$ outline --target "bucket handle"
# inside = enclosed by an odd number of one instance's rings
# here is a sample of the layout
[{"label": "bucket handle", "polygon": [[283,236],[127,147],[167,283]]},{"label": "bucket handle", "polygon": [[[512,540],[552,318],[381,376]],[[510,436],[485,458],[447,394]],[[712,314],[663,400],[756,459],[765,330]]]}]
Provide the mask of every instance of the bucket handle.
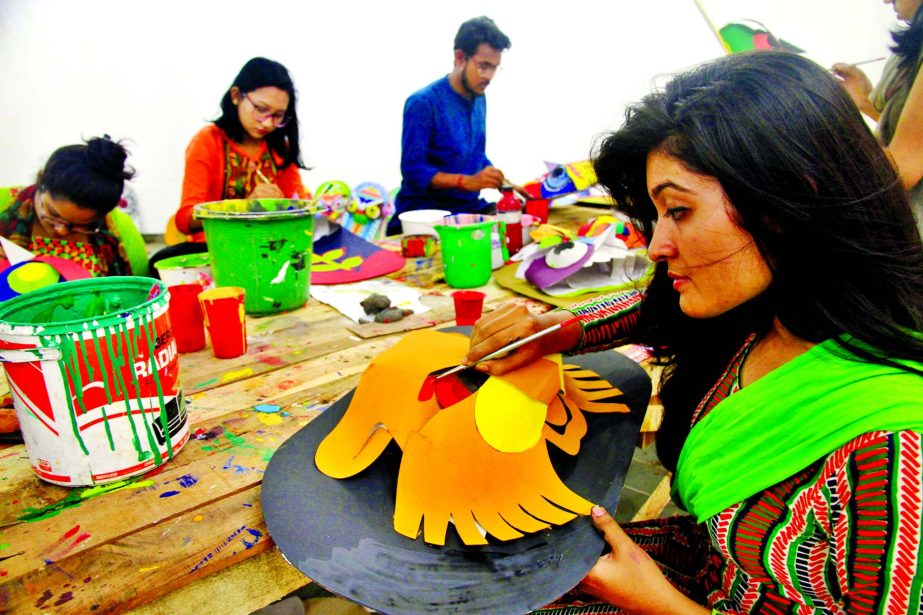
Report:
[{"label": "bucket handle", "polygon": [[62,353],[59,347],[38,347],[30,349],[18,349],[0,350],[0,362],[19,363],[28,363],[38,361],[57,361],[62,359]]},{"label": "bucket handle", "polygon": [[502,257],[504,264],[508,261],[510,257],[507,248],[505,239],[507,230],[506,229],[506,225],[504,220],[499,220],[499,219],[495,221],[498,223],[499,229],[498,233],[499,233],[501,252]]}]

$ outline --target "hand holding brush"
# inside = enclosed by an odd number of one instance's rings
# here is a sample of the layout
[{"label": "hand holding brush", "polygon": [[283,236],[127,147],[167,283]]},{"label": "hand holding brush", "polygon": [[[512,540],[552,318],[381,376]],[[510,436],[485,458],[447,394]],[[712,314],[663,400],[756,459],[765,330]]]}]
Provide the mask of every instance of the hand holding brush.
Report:
[{"label": "hand holding brush", "polygon": [[472,334],[468,355],[455,370],[474,368],[492,375],[501,374],[531,362],[543,356],[572,348],[579,342],[583,330],[577,325],[581,319],[566,311],[555,310],[541,314],[533,314],[522,304],[508,303],[487,314],[478,321]]},{"label": "hand holding brush", "polygon": [[248,196],[248,198],[284,198],[284,195],[279,187],[270,180],[259,168],[256,164],[251,163],[254,173],[260,181]]}]

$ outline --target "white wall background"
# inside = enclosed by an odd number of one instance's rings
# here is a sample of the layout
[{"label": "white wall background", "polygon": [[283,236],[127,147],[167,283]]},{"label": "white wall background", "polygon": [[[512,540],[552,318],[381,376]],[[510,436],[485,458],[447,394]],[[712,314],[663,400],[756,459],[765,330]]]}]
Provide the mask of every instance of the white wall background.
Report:
[{"label": "white wall background", "polygon": [[[324,180],[377,181],[389,188],[398,186],[402,105],[407,95],[451,70],[453,38],[462,20],[486,13],[512,38],[513,48],[503,55],[503,70],[488,89],[488,155],[513,181],[524,182],[544,172],[543,160],[564,162],[586,158],[596,134],[620,123],[625,104],[638,99],[666,75],[723,53],[693,0],[591,0],[583,3],[542,0],[451,3],[419,0],[258,1],[252,0],[0,0],[0,186],[30,183],[49,154],[59,146],[105,133],[127,141],[137,176],[133,183],[143,214],[143,233],[160,233],[179,202],[185,145],[194,133],[217,113],[220,97],[244,62],[257,54],[280,61],[288,67],[296,84],[305,162],[314,169],[303,173],[304,184],[312,190]],[[886,55],[889,30],[897,24],[890,8],[874,0],[700,0],[716,26],[744,18],[758,19],[779,37],[796,44],[822,65]],[[866,67],[874,81],[882,65]]]}]

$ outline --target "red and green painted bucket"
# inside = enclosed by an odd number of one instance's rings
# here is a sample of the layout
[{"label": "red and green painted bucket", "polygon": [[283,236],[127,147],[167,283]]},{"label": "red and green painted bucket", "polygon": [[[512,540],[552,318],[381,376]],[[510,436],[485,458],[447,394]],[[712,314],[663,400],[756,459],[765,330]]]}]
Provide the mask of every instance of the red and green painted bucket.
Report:
[{"label": "red and green painted bucket", "polygon": [[173,458],[189,439],[184,397],[179,384],[177,351],[168,316],[168,294],[162,282],[142,277],[114,277],[67,282],[31,292],[0,304],[0,352],[29,459],[34,472],[44,480],[65,486],[92,485],[118,480],[149,471]]},{"label": "red and green painted bucket", "polygon": [[244,307],[248,314],[271,314],[299,308],[305,304],[309,296],[310,270],[314,225],[313,216],[317,208],[312,201],[293,199],[235,199],[199,204],[194,209],[194,217],[202,220],[216,286],[244,287]]}]

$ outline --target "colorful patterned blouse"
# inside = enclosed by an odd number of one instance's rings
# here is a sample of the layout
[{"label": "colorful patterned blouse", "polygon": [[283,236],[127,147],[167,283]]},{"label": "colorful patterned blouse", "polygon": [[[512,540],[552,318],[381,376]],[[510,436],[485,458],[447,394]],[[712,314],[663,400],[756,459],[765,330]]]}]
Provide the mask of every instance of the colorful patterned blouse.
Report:
[{"label": "colorful patterned blouse", "polygon": [[[686,516],[623,525],[626,532],[656,560],[669,580],[684,593],[718,612],[738,614],[780,614],[843,613],[852,614],[923,613],[923,530],[923,434],[911,431],[875,431],[859,436],[794,475],[718,513],[701,526]],[[630,291],[567,308],[574,313],[587,313],[600,306],[608,308],[602,318],[585,325],[583,348],[598,347],[604,339],[623,339],[627,329],[618,323],[637,312],[642,296]],[[703,400],[693,416],[693,425],[702,420],[721,400],[739,390],[739,371],[756,338],[752,336],[731,362],[721,379]],[[574,592],[539,612],[561,615],[621,613],[618,609]]]},{"label": "colorful patterned blouse", "polygon": [[[273,155],[265,141],[261,142],[259,152],[254,155],[249,154],[233,141],[216,125],[210,124],[201,129],[190,142],[186,150],[181,202],[175,218],[176,227],[183,233],[189,233],[194,206],[206,202],[247,197],[262,180],[261,175],[278,186],[286,198],[292,198],[297,194],[299,198],[310,198],[310,192],[303,186],[298,165],[292,164],[280,169],[281,160]],[[190,235],[192,241],[205,241],[204,233],[200,232]]]},{"label": "colorful patterned blouse", "polygon": [[124,253],[124,249],[112,231],[109,218],[106,218],[106,226],[97,233],[87,236],[87,242],[75,242],[56,238],[32,237],[32,227],[35,220],[34,202],[35,186],[29,186],[18,193],[15,201],[5,210],[0,213],[0,234],[27,250],[37,255],[49,255],[73,261],[87,269],[94,277],[116,275],[131,275],[131,270]]},{"label": "colorful patterned blouse", "polygon": [[[921,589],[923,585],[923,535],[921,531],[923,487],[923,435],[911,431],[889,432],[877,431],[861,435],[795,475],[711,517],[707,523],[711,543],[722,561],[707,592],[708,605],[724,613],[921,613]],[[702,403],[693,418],[693,425],[706,416],[720,400],[738,390],[740,368],[755,339],[751,337],[732,362],[719,384]]]}]

